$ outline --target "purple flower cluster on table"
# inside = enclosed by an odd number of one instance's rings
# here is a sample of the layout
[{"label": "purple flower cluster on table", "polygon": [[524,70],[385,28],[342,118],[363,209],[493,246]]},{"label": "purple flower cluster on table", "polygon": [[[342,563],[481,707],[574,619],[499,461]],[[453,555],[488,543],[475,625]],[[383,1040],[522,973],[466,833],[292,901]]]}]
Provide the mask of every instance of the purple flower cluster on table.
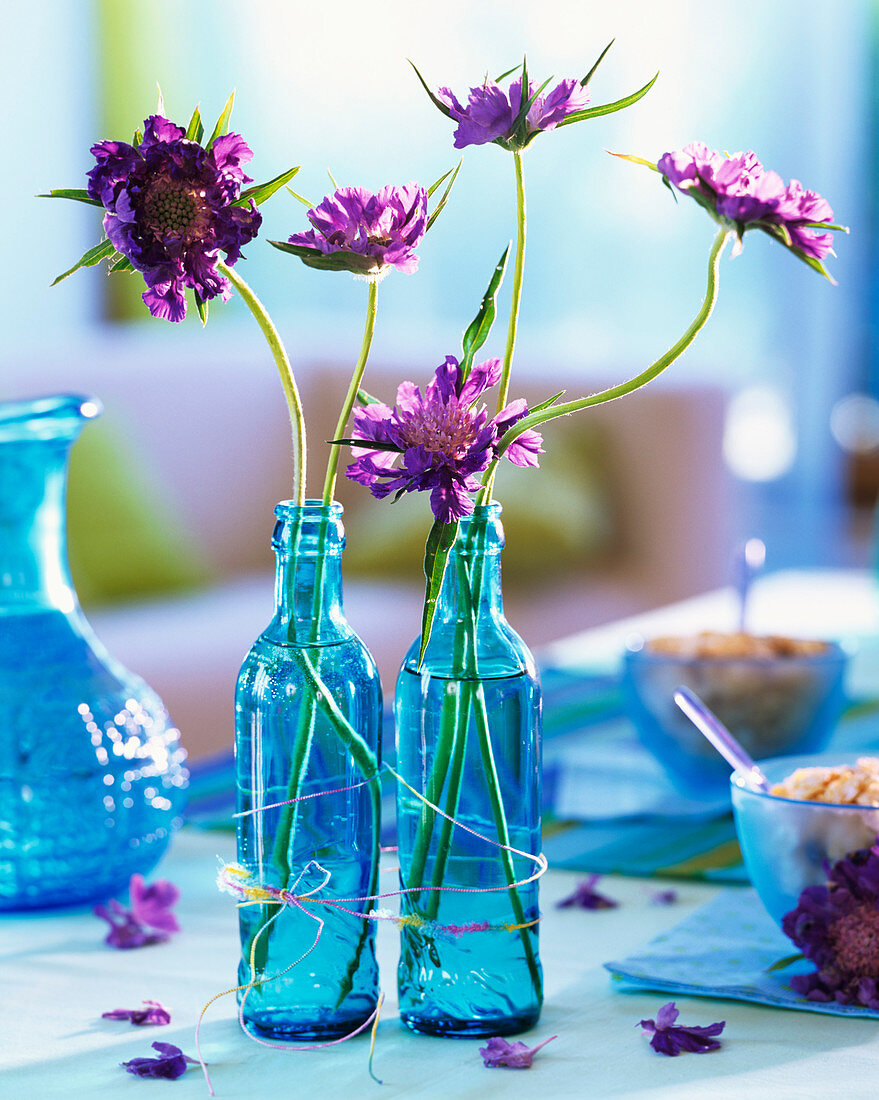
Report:
[{"label": "purple flower cluster on table", "polygon": [[506,1067],[511,1068],[530,1068],[537,1052],[558,1036],[552,1036],[533,1048],[528,1048],[526,1044],[520,1041],[511,1043],[501,1037],[489,1038],[485,1047],[479,1048],[485,1067],[490,1068]]},{"label": "purple flower cluster on table", "polygon": [[105,207],[104,229],[112,245],[142,273],[148,288],[142,296],[152,315],[179,323],[186,314],[185,288],[192,288],[202,300],[230,297],[230,283],[216,268],[222,252],[231,267],[241,256],[241,248],[257,235],[262,218],[252,199],[247,206],[237,205],[243,184],[251,181],[241,167],[252,159],[252,152],[240,135],[231,133],[215,138],[209,150],[185,136],[186,131],[158,114],[146,118],[143,138],[139,146],[107,139],[90,148],[97,162],[89,174],[88,195]]},{"label": "purple flower cluster on table", "polygon": [[172,909],[180,897],[179,889],[168,880],[158,880],[147,887],[142,875],[136,874],[131,877],[129,885],[131,908],[127,909],[115,899],[94,907],[94,914],[109,923],[111,929],[105,940],[106,944],[118,949],[131,949],[163,942],[173,933],[179,931],[179,925]]},{"label": "purple flower cluster on table", "polygon": [[817,968],[814,973],[791,976],[790,984],[794,991],[812,1001],[856,1005],[879,1010],[879,845],[872,848],[855,851],[829,868],[827,884],[807,887],[802,893],[796,908],[784,916],[781,928]]},{"label": "purple flower cluster on table", "polygon": [[557,908],[575,907],[590,910],[608,909],[617,907],[619,903],[615,900],[605,896],[595,890],[595,886],[601,877],[599,874],[590,874],[588,878],[580,882],[571,894],[557,903]]},{"label": "purple flower cluster on table", "polygon": [[374,194],[362,188],[342,187],[307,212],[313,228],[289,237],[290,244],[304,250],[300,255],[304,262],[316,267],[334,267],[373,276],[386,274],[392,266],[405,274],[417,271],[418,257],[415,252],[428,227],[427,190],[413,182],[405,186],[387,186]]},{"label": "purple flower cluster on table", "polygon": [[170,1024],[171,1018],[170,1011],[157,1001],[147,1000],[143,1001],[144,1007],[136,1009],[118,1009],[102,1013],[102,1018],[117,1020],[126,1020],[136,1026],[145,1026],[149,1025],[162,1026]]},{"label": "purple flower cluster on table", "polygon": [[183,1054],[182,1050],[174,1044],[158,1042],[153,1042],[152,1047],[159,1052],[156,1057],[140,1057],[121,1064],[128,1072],[136,1076],[150,1078],[161,1078],[174,1080],[182,1076],[190,1064],[198,1064],[197,1060]]},{"label": "purple flower cluster on table", "polygon": [[[375,450],[353,447],[354,462],[347,467],[347,477],[367,487],[376,498],[413,491],[430,491],[432,512],[440,523],[450,523],[474,512],[470,495],[481,487],[474,474],[484,471],[495,456],[503,434],[529,412],[523,399],[515,400],[491,419],[484,404],[477,404],[486,390],[499,382],[502,364],[495,358],[473,366],[465,381],[458,360],[448,355],[423,393],[414,383],[406,381],[399,386],[394,408],[377,402],[355,410],[353,437],[385,447]],[[504,453],[518,466],[537,466],[543,438],[534,430],[523,432]]]},{"label": "purple flower cluster on table", "polygon": [[[821,261],[832,251],[833,212],[828,202],[817,193],[806,189],[796,179],[787,184],[776,172],[765,169],[753,151],[741,152],[729,156],[711,149],[702,142],[694,142],[677,151],[665,153],[657,163],[657,168],[669,182],[682,192],[696,198],[714,214],[738,225],[740,233],[749,228],[761,228],[779,237],[785,245],[809,258]],[[825,223],[829,231],[824,231],[814,223]]]},{"label": "purple flower cluster on table", "polygon": [[721,1044],[716,1037],[721,1034],[725,1026],[725,1020],[706,1026],[685,1026],[676,1024],[679,1013],[674,1002],[669,1002],[660,1008],[655,1020],[641,1020],[640,1025],[645,1032],[651,1033],[650,1045],[658,1053],[669,1056],[676,1056],[683,1052],[704,1053],[719,1049]]},{"label": "purple flower cluster on table", "polygon": [[537,133],[554,129],[567,117],[585,108],[590,101],[589,93],[576,78],[563,79],[548,95],[534,95],[539,86],[529,80],[529,97],[535,97],[528,110],[525,120],[524,133],[520,133],[517,123],[521,108],[522,78],[512,81],[507,92],[493,81],[487,79],[484,83],[469,90],[467,105],[463,107],[449,87],[438,88],[437,99],[448,108],[450,118],[458,124],[454,137],[454,146],[459,149],[494,142],[508,149],[523,148]]}]

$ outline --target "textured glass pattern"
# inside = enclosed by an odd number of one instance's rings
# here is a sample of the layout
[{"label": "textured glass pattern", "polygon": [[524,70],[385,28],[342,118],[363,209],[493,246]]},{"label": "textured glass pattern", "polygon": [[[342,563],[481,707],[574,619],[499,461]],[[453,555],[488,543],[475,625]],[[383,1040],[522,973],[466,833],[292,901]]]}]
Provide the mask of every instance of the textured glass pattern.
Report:
[{"label": "textured glass pattern", "polygon": [[68,453],[83,424],[101,411],[95,402],[71,396],[0,405],[0,909],[39,908],[103,900],[125,889],[132,872],[148,873],[160,858],[181,821],[187,777],[179,736],[159,698],[143,681],[114,661],[94,636],[80,610],[68,573],[65,542],[64,497]]},{"label": "textured glass pattern", "polygon": [[[414,642],[400,672],[395,699],[398,765],[404,780],[452,817],[496,843],[486,843],[431,812],[402,786],[398,795],[398,822],[402,886],[445,886],[411,894],[403,902],[403,912],[442,926],[488,925],[482,930],[451,934],[431,926],[403,926],[398,977],[401,1017],[406,1025],[419,1033],[452,1036],[486,1036],[517,1033],[536,1023],[542,1002],[542,978],[538,952],[538,883],[510,890],[505,888],[534,874],[534,863],[513,854],[506,865],[498,841],[536,856],[540,851],[540,690],[532,654],[503,617],[499,562],[503,539],[498,505],[488,505],[463,522],[447,567],[431,637],[421,669],[417,669],[419,641]],[[492,890],[486,893],[456,892],[462,889]]]},{"label": "textured glass pattern", "polygon": [[[263,883],[302,895],[319,886],[316,897],[354,899],[376,892],[380,827],[378,782],[363,783],[365,773],[378,769],[382,699],[379,677],[371,656],[343,617],[341,582],[341,506],[310,502],[303,508],[281,503],[273,543],[278,558],[275,616],[245,658],[236,692],[236,761],[239,811],[238,858]],[[256,1032],[280,1038],[324,1040],[347,1034],[369,1017],[377,1004],[378,982],[373,923],[356,916],[376,903],[343,901],[350,914],[327,906],[307,905],[309,915],[297,906],[250,906],[239,909],[242,952],[238,981],[250,982],[252,961],[258,982],[244,999],[244,1018]],[[346,743],[325,701],[329,696],[360,739],[355,752]],[[324,922],[317,942],[317,916]],[[311,795],[292,805],[276,804]]]}]

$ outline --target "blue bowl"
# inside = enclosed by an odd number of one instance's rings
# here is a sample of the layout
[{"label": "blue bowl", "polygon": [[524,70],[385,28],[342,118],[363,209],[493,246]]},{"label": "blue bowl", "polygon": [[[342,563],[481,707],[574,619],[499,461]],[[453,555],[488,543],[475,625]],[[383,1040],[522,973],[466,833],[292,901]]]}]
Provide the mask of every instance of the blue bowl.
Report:
[{"label": "blue bowl", "polygon": [[[736,827],[745,865],[752,883],[769,914],[780,924],[782,917],[794,908],[804,887],[826,883],[825,861],[834,862],[853,851],[874,845],[879,834],[879,809],[860,805],[846,805],[784,798],[749,789],[745,775],[735,771],[731,778],[731,793]],[[800,767],[854,765],[860,753],[828,753],[781,757],[761,762],[761,767],[771,784],[778,783]]]},{"label": "blue bowl", "polygon": [[642,743],[656,756],[678,788],[688,795],[717,796],[726,792],[730,767],[674,703],[673,692],[681,684],[694,691],[730,730],[754,759],[819,751],[826,746],[844,703],[843,679],[848,654],[838,645],[829,643],[827,649],[816,655],[772,658],[697,657],[652,651],[641,644],[625,654],[623,681],[626,710],[637,729]]}]

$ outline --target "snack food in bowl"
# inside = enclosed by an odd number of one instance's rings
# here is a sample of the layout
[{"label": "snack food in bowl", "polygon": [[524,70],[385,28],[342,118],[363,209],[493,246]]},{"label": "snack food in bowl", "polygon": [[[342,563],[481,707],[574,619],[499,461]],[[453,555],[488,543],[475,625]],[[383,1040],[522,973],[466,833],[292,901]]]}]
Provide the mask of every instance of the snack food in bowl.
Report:
[{"label": "snack food in bowl", "polygon": [[732,802],[739,841],[748,874],[767,911],[778,922],[795,907],[804,887],[826,882],[825,862],[833,863],[851,852],[875,845],[879,834],[879,759],[868,757],[857,758],[836,752],[796,757],[783,757],[761,762],[761,768],[771,784],[769,792],[755,790],[741,772],[734,772],[731,780]]},{"label": "snack food in bowl", "polygon": [[678,786],[688,793],[720,792],[727,786],[728,766],[673,702],[673,692],[681,684],[692,689],[755,759],[821,750],[830,737],[843,703],[843,678],[847,655],[836,643],[769,636],[705,632],[693,636],[663,637],[632,643],[625,656],[623,681],[627,710],[645,746],[655,754]]}]

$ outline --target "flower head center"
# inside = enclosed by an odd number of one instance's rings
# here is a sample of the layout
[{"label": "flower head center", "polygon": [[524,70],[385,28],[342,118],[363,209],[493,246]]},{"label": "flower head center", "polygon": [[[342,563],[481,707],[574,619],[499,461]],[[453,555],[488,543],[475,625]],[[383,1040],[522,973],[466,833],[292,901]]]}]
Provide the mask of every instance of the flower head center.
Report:
[{"label": "flower head center", "polygon": [[829,936],[838,969],[853,975],[879,977],[879,910],[872,902],[863,904],[836,920],[829,929]]},{"label": "flower head center", "polygon": [[447,404],[432,404],[423,408],[405,425],[404,433],[408,446],[421,446],[429,452],[445,454],[451,458],[460,457],[466,454],[477,434],[476,418],[468,407],[453,399]]},{"label": "flower head center", "polygon": [[161,238],[193,238],[201,236],[205,227],[207,208],[203,193],[196,190],[190,182],[173,180],[166,176],[161,176],[154,180],[146,194],[143,207],[144,218],[154,233]]}]

